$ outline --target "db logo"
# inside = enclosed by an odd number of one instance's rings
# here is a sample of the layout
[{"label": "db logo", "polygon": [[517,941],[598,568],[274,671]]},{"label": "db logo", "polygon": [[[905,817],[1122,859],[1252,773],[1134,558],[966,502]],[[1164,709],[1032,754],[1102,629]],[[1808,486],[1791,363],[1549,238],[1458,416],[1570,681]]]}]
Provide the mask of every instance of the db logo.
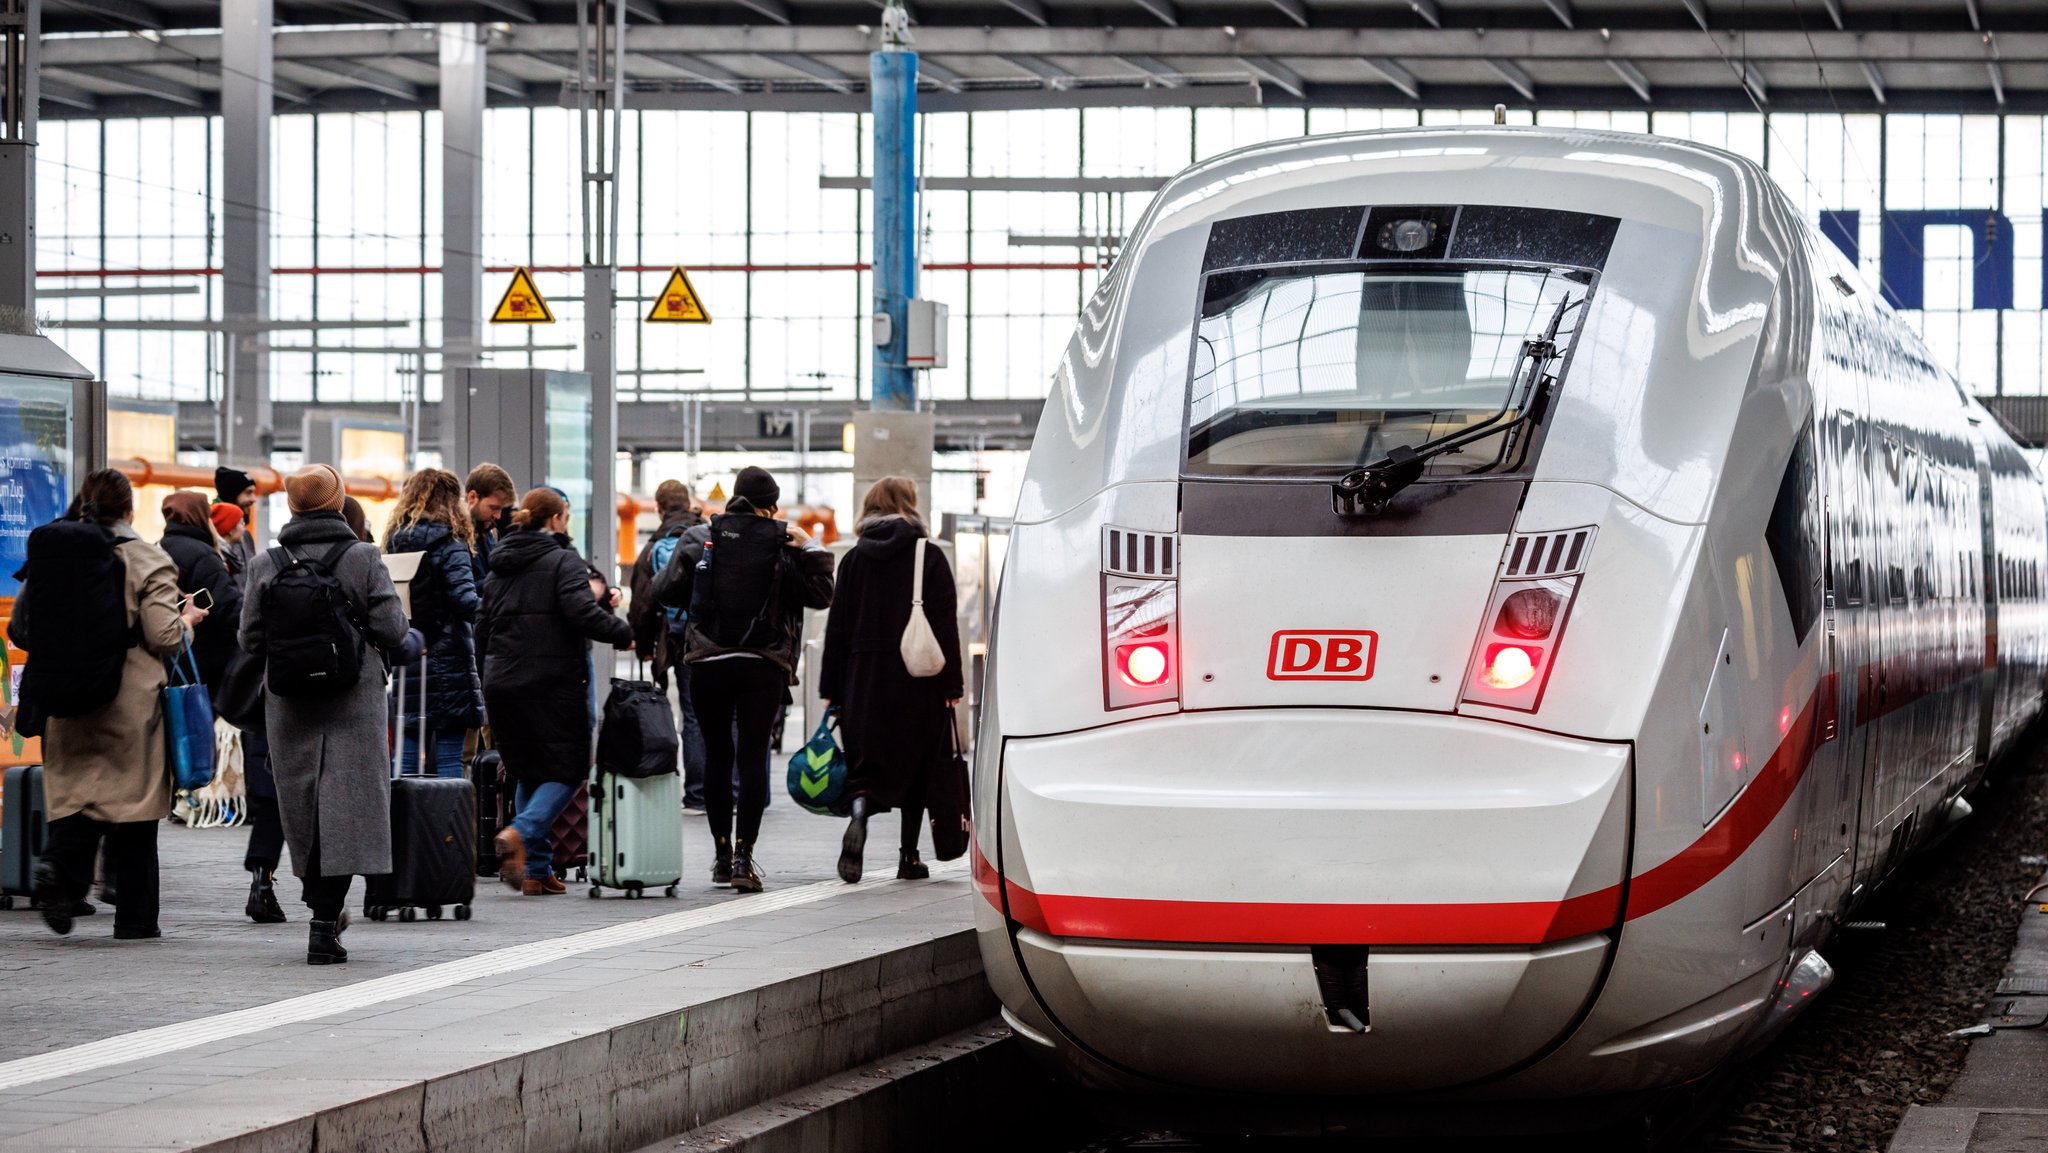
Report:
[{"label": "db logo", "polygon": [[1272,680],[1315,680],[1360,681],[1370,679],[1373,674],[1377,637],[1373,631],[1280,631],[1273,634],[1269,656],[1267,675]]}]

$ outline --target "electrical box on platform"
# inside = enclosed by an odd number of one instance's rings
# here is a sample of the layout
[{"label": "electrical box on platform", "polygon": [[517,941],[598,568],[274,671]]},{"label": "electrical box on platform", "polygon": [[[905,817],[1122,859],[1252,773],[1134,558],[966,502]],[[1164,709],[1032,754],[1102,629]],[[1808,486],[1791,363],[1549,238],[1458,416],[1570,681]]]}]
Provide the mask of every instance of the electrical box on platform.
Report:
[{"label": "electrical box on platform", "polygon": [[913,299],[908,302],[905,362],[911,368],[947,368],[947,340],[949,312],[946,304],[929,300]]}]

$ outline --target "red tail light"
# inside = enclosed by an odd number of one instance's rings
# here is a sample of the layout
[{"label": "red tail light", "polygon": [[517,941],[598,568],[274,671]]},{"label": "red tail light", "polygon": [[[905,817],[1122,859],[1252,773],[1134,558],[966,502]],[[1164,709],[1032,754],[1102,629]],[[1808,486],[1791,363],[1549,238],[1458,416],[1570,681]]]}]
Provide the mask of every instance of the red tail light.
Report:
[{"label": "red tail light", "polygon": [[1594,531],[1591,527],[1544,534],[1519,534],[1511,539],[1487,607],[1462,696],[1465,702],[1534,713],[1538,709],[1593,542]]},{"label": "red tail light", "polygon": [[1104,530],[1102,569],[1102,612],[1105,707],[1112,710],[1177,701],[1177,538],[1171,533],[1142,532],[1106,526]]}]

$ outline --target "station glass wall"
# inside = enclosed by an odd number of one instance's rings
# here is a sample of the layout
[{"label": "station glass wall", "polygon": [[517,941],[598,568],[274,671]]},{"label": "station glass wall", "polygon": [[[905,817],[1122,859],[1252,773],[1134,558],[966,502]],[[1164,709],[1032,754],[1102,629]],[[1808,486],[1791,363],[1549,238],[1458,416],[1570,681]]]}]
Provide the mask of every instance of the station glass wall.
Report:
[{"label": "station glass wall", "polygon": [[[867,173],[867,117],[852,114],[647,112],[631,114],[625,143],[623,228],[620,333],[621,395],[805,400],[864,397],[869,381],[866,193],[819,188],[819,177]],[[1536,122],[1656,133],[1717,144],[1760,160],[1808,214],[1833,213],[1873,283],[1888,277],[1936,352],[1981,393],[2043,392],[2043,205],[2048,203],[2048,121],[2040,116],[1855,115],[1543,112]],[[273,392],[284,400],[401,400],[424,375],[427,398],[439,398],[438,357],[379,349],[439,344],[439,114],[429,112],[280,115],[275,121],[273,312],[280,318],[394,321],[392,328],[274,333]],[[218,120],[44,121],[38,154],[39,262],[43,288],[173,287],[177,295],[46,297],[39,309],[57,321],[219,318],[223,189]],[[939,400],[1041,396],[1082,301],[1098,282],[1111,250],[1090,238],[1119,236],[1139,219],[1150,195],[942,191],[924,197],[922,294],[950,305],[952,367],[931,373],[927,387]],[[1097,109],[925,115],[921,148],[929,176],[1162,176],[1235,147],[1310,133],[1490,120],[1490,111],[1319,109]],[[575,135],[567,110],[493,109],[486,141],[486,304],[504,289],[511,265],[530,264],[562,323],[488,331],[493,365],[573,368],[580,314]],[[76,330],[55,335],[120,394],[165,399],[207,399],[220,393],[220,340],[199,332]],[[709,326],[643,326],[636,320],[675,263],[687,265],[716,322]]]}]

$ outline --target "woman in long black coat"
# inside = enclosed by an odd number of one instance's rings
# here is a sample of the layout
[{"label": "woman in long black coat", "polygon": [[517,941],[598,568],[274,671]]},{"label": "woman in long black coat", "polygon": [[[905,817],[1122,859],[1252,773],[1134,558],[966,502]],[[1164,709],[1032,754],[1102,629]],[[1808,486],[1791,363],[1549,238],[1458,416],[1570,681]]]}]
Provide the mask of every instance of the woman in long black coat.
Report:
[{"label": "woman in long black coat", "polygon": [[915,482],[899,476],[878,481],[865,497],[856,529],[860,539],[839,563],[837,589],[828,616],[819,685],[821,696],[837,710],[853,811],[838,864],[839,876],[850,884],[860,880],[868,817],[894,807],[902,813],[898,878],[915,879],[930,875],[917,854],[922,818],[939,773],[953,755],[953,710],[964,690],[956,616],[956,589],[945,555],[933,544],[923,549],[923,610],[946,659],[943,669],[932,677],[912,678],[900,654],[901,637],[911,618],[916,542],[928,533],[917,511]]},{"label": "woman in long black coat", "polygon": [[552,850],[547,834],[592,765],[589,707],[591,640],[629,649],[634,641],[629,623],[599,605],[586,564],[567,538],[568,502],[551,487],[528,491],[514,517],[514,527],[492,548],[476,642],[493,739],[508,779],[516,783],[514,820],[497,838],[501,879],[528,895],[560,894],[565,889],[552,873]]},{"label": "woman in long black coat", "polygon": [[[429,646],[423,666],[413,669],[426,683],[409,685],[404,703],[403,771],[460,778],[466,733],[482,723],[483,703],[473,630],[483,605],[472,548],[473,522],[462,503],[461,481],[440,469],[423,469],[408,477],[384,541],[386,554],[425,553],[410,587],[411,621],[425,636]],[[428,770],[417,766],[422,690],[425,695]]]}]

